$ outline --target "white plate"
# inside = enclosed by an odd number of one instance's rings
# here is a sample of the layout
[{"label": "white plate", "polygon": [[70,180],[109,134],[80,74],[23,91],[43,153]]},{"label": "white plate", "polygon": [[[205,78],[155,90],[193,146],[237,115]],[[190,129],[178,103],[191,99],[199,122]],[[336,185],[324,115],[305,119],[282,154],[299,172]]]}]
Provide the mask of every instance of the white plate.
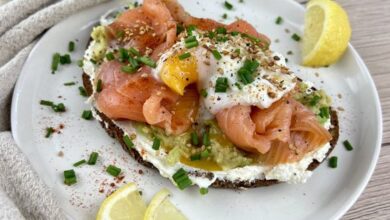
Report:
[{"label": "white plate", "polygon": [[[382,130],[381,110],[375,86],[365,65],[351,45],[344,56],[338,63],[328,68],[312,69],[299,66],[299,44],[291,39],[291,34],[295,32],[302,34],[304,10],[298,3],[286,0],[245,0],[244,4],[233,1],[235,9],[229,12],[224,9],[222,1],[212,0],[195,2],[181,0],[183,4],[193,15],[220,19],[223,13],[228,13],[230,23],[235,16],[244,18],[256,25],[257,29],[273,39],[272,49],[285,54],[291,49],[295,55],[287,55],[291,67],[301,78],[313,81],[318,88],[324,88],[334,98],[334,106],[345,108],[339,114],[341,131],[339,143],[332,155],[339,156],[339,165],[337,169],[331,169],[325,164],[319,167],[309,181],[302,185],[281,184],[269,187],[238,191],[234,190],[211,189],[208,195],[202,197],[195,187],[182,191],[178,190],[167,180],[159,176],[157,172],[141,166],[123,151],[118,143],[109,137],[96,121],[86,121],[80,118],[82,110],[90,108],[88,104],[84,104],[85,99],[78,94],[77,86],[67,87],[62,84],[69,81],[77,81],[81,86],[81,70],[74,64],[60,67],[60,71],[52,75],[50,69],[52,53],[58,52],[66,53],[68,41],[78,39],[77,51],[71,54],[73,61],[81,58],[89,36],[91,28],[102,14],[119,5],[117,1],[91,8],[68,18],[51,29],[45,34],[34,48],[25,64],[14,93],[12,109],[12,131],[17,143],[27,156],[42,179],[53,190],[65,212],[73,219],[92,219],[105,195],[114,189],[110,185],[114,179],[105,173],[103,166],[113,163],[124,169],[125,181],[135,181],[144,193],[146,200],[163,187],[169,188],[173,194],[172,201],[191,219],[327,219],[337,219],[349,209],[364,189],[374,169],[380,150]],[[62,170],[71,169],[73,163],[88,156],[91,151],[97,151],[101,154],[97,165],[93,166],[86,165],[76,169],[79,183],[71,187],[63,185]],[[54,113],[49,108],[38,105],[41,99],[64,102],[68,109],[66,113]],[[44,138],[45,128],[49,126],[57,127],[61,122],[65,127],[60,134],[54,134],[50,139]],[[346,139],[350,140],[354,147],[353,152],[347,152],[341,142]],[[284,18],[284,25],[275,25],[275,19],[278,15]],[[104,193],[98,192],[100,188],[104,189]],[[286,33],[285,28],[290,29],[290,33]],[[59,152],[63,152],[63,156],[58,156]],[[138,170],[143,170],[142,176]],[[279,38],[279,43],[274,42]]]}]

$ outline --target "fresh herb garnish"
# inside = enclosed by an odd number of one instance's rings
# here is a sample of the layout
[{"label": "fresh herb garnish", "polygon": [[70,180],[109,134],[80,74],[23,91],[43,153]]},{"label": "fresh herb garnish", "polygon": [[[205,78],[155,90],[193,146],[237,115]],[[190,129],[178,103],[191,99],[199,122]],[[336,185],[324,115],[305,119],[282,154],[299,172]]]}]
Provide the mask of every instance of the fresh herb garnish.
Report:
[{"label": "fresh herb garnish", "polygon": [[338,162],[338,158],[335,156],[334,156],[330,158],[329,161],[329,166],[332,168],[337,168]]},{"label": "fresh herb garnish", "polygon": [[215,92],[218,93],[222,93],[226,92],[229,86],[228,83],[228,79],[225,77],[218,77],[216,81]]},{"label": "fresh herb garnish", "polygon": [[227,32],[226,28],[222,27],[217,27],[216,29],[216,33],[219,34],[226,34]]},{"label": "fresh herb garnish", "polygon": [[72,86],[76,84],[75,82],[68,82],[64,83],[64,86]]},{"label": "fresh herb garnish", "polygon": [[210,146],[211,142],[210,144],[210,140],[209,133],[206,131],[204,131],[202,135],[202,144],[205,146]]},{"label": "fresh herb garnish", "polygon": [[182,190],[192,185],[192,181],[189,179],[188,174],[183,168],[180,168],[172,177],[172,178],[177,185],[180,190]]},{"label": "fresh herb garnish", "polygon": [[298,42],[299,40],[300,42],[301,37],[297,34],[295,32],[292,36],[292,39]]},{"label": "fresh herb garnish", "polygon": [[89,165],[95,165],[97,161],[97,159],[99,155],[97,152],[92,152],[90,155],[90,156],[87,163]]},{"label": "fresh herb garnish", "polygon": [[193,31],[196,30],[196,26],[194,25],[189,25],[188,27],[187,25],[187,29],[186,27],[188,35],[191,36]]},{"label": "fresh herb garnish", "polygon": [[225,12],[222,16],[223,19],[227,19],[228,17],[228,16]]},{"label": "fresh herb garnish", "polygon": [[50,106],[53,106],[54,103],[51,101],[45,100],[41,100],[40,103],[40,105],[48,106],[52,107]]},{"label": "fresh herb garnish", "polygon": [[229,10],[232,10],[233,9],[233,5],[227,1],[225,1],[224,4],[225,8]]},{"label": "fresh herb garnish", "polygon": [[73,169],[71,170],[65,170],[64,173],[64,184],[68,185],[69,186],[75,184],[77,181],[76,175],[74,170]]},{"label": "fresh herb garnish", "polygon": [[215,49],[211,51],[213,55],[216,60],[220,60],[222,57],[220,53]]},{"label": "fresh herb garnish", "polygon": [[136,48],[132,47],[130,49],[129,47],[129,52],[134,56],[141,56],[141,54]]},{"label": "fresh herb garnish", "polygon": [[196,132],[192,132],[191,135],[191,144],[194,146],[198,146],[199,144],[199,138],[197,133]]},{"label": "fresh herb garnish", "polygon": [[81,68],[82,68],[84,64],[82,59],[81,59],[77,61],[77,65]]},{"label": "fresh herb garnish", "polygon": [[79,94],[84,97],[87,97],[88,95],[84,87],[80,86],[79,88],[78,86],[79,92]]},{"label": "fresh herb garnish", "polygon": [[129,59],[129,55],[127,50],[123,48],[119,48],[119,61],[121,62],[125,62]]},{"label": "fresh herb garnish", "polygon": [[160,146],[160,142],[161,142],[159,138],[155,137],[153,140],[152,149],[157,150],[159,150]]},{"label": "fresh herb garnish", "polygon": [[71,64],[71,58],[69,54],[65,54],[65,55],[60,56],[60,64],[64,65],[67,64]]},{"label": "fresh herb garnish", "polygon": [[81,116],[83,119],[87,120],[91,120],[93,117],[92,111],[90,110],[84,110]]},{"label": "fresh herb garnish", "polygon": [[128,148],[128,149],[132,149],[134,146],[134,144],[128,135],[124,135],[126,136],[123,136],[123,140],[126,145]]},{"label": "fresh herb garnish", "polygon": [[99,79],[96,86],[96,92],[100,93],[102,90],[102,85],[103,87],[102,82],[102,81],[103,80]]},{"label": "fresh herb garnish", "polygon": [[351,144],[348,140],[345,140],[343,143],[343,144],[348,151],[352,151],[353,150],[353,146]]},{"label": "fresh herb garnish", "polygon": [[122,72],[132,74],[130,73],[135,73],[136,71],[136,69],[132,66],[127,66],[129,65],[125,66],[122,66],[121,69]]},{"label": "fresh herb garnish", "polygon": [[322,118],[328,119],[330,115],[329,112],[329,107],[322,107],[318,110],[320,110],[319,116]]},{"label": "fresh herb garnish", "polygon": [[111,52],[110,52],[106,54],[106,59],[109,61],[116,59],[115,58],[114,54]]},{"label": "fresh herb garnish", "polygon": [[60,58],[62,56],[58,53],[55,53],[52,58],[51,69],[53,74],[58,70],[58,66],[60,62]]},{"label": "fresh herb garnish", "polygon": [[202,195],[206,195],[208,192],[208,188],[205,188],[203,187],[199,189],[199,193]]},{"label": "fresh herb garnish", "polygon": [[279,15],[276,19],[275,23],[279,25],[280,24],[283,22],[283,18],[280,16]]},{"label": "fresh herb garnish", "polygon": [[84,158],[83,160],[81,160],[77,162],[76,162],[72,165],[75,167],[77,167],[87,162],[86,161]]},{"label": "fresh herb garnish", "polygon": [[54,128],[50,127],[46,128],[46,133],[45,138],[49,138],[55,131]]},{"label": "fresh herb garnish", "polygon": [[68,43],[68,50],[69,52],[73,52],[75,49],[75,42],[71,41]]},{"label": "fresh herb garnish", "polygon": [[184,53],[178,56],[179,60],[183,60],[188,58],[191,57],[191,53],[187,52],[185,53]]},{"label": "fresh herb garnish", "polygon": [[203,88],[200,92],[201,96],[203,96],[205,99],[208,95],[208,92],[204,89]]},{"label": "fresh herb garnish", "polygon": [[113,165],[109,165],[106,170],[106,172],[115,177],[117,177],[121,172],[121,168],[119,168]]},{"label": "fresh herb garnish", "polygon": [[150,67],[155,68],[156,68],[157,65],[155,61],[150,58],[146,56],[141,56],[143,57],[138,57],[137,60],[138,61]]}]

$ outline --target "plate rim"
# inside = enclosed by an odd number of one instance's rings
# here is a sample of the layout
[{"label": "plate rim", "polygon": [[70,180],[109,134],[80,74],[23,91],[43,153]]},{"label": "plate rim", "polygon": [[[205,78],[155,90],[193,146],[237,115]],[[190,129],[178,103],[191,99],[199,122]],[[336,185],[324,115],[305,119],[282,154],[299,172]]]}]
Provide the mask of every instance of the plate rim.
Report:
[{"label": "plate rim", "polygon": [[[353,46],[352,43],[348,43],[348,48],[351,52],[357,64],[357,66],[366,76],[368,80],[366,83],[370,86],[373,91],[376,112],[377,116],[376,119],[378,122],[376,127],[378,131],[375,141],[375,148],[371,162],[361,182],[357,186],[354,194],[351,194],[349,198],[337,211],[333,216],[336,219],[338,219],[348,212],[362,194],[371,179],[377,165],[379,158],[381,149],[381,145],[383,141],[383,122],[382,107],[380,101],[379,93],[372,76],[367,66],[357,51]],[[40,38],[33,47],[26,59],[21,70],[15,85],[12,95],[11,112],[10,111],[11,119],[11,129],[12,135],[17,145],[20,146],[19,136],[16,127],[19,126],[17,120],[17,113],[19,105],[20,105],[18,92],[22,89],[25,82],[28,71],[25,70],[25,66],[28,60],[31,59],[31,55],[38,47],[41,40]],[[301,10],[300,14],[305,12],[305,8],[303,4],[301,4],[294,0],[279,0],[277,1],[291,3]],[[41,38],[52,31],[52,28],[57,26],[71,18],[75,14],[73,14],[51,27]],[[76,13],[81,13],[92,9],[93,7]],[[99,5],[94,6],[98,7]]]}]

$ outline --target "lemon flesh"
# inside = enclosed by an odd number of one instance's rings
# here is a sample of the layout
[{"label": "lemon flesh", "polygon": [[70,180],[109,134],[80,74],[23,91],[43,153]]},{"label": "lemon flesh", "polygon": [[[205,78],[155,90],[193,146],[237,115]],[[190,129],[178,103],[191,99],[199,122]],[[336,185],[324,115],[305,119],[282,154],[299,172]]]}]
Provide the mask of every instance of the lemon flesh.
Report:
[{"label": "lemon flesh", "polygon": [[303,56],[303,65],[307,66],[318,67],[332,64],[338,61],[345,51],[351,36],[351,29],[347,13],[346,13],[342,7],[335,2],[330,0],[311,0],[307,6],[307,10],[305,14],[305,27],[303,41],[303,48],[302,52]]},{"label": "lemon flesh", "polygon": [[146,205],[141,196],[135,184],[133,183],[129,183],[119,189],[103,201],[97,215],[97,220],[143,220],[146,209]]},{"label": "lemon flesh", "polygon": [[144,220],[186,220],[187,218],[170,202],[169,197],[170,193],[167,189],[163,189],[154,196],[145,213]]}]

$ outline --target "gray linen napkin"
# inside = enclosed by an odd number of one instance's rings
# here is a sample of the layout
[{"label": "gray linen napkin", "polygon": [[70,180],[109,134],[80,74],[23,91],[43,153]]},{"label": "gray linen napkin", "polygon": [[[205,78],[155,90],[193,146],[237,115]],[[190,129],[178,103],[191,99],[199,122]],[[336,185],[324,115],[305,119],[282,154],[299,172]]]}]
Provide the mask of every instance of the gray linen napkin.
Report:
[{"label": "gray linen napkin", "polygon": [[50,190],[38,177],[26,157],[20,150],[14,141],[10,129],[10,107],[13,88],[25,61],[35,43],[34,41],[40,34],[66,17],[73,13],[108,0],[63,0],[58,2],[53,0],[13,0],[0,7],[0,116],[0,219],[65,219],[65,216],[59,207],[56,198]]}]

